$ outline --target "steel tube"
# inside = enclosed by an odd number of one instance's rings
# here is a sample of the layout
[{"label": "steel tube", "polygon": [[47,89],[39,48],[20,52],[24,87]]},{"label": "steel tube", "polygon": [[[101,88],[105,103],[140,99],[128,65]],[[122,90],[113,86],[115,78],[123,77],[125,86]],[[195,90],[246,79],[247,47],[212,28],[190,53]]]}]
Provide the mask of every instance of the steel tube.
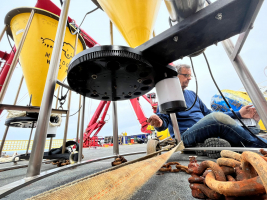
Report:
[{"label": "steel tube", "polygon": [[30,134],[27,147],[26,154],[27,155],[28,155],[29,145],[30,147],[31,138],[34,126],[34,122],[33,122]]},{"label": "steel tube", "polygon": [[[66,116],[65,126],[64,133],[63,141],[62,150],[62,154],[64,153],[66,148],[66,144],[68,129],[69,120],[70,114],[71,98],[71,93],[72,93],[70,89],[69,91],[68,102],[68,106],[67,108],[68,112]],[[75,43],[74,52],[74,56],[76,55],[77,47],[79,33],[77,33],[76,36]]]},{"label": "steel tube", "polygon": [[64,132],[63,142],[62,149],[62,155],[65,151],[66,147],[66,143],[68,130],[69,118],[70,113],[71,97],[71,90],[69,90],[68,97],[68,105],[67,109],[68,111],[66,117]]},{"label": "steel tube", "polygon": [[[4,145],[6,138],[9,128],[9,126],[7,126],[4,133],[1,143],[0,148],[0,158],[2,155],[2,151],[4,147]],[[21,88],[23,82],[24,76],[21,77],[23,78],[21,78],[19,86],[17,91],[16,96],[14,100],[14,103],[12,104],[16,105],[18,98]]]},{"label": "steel tube", "polygon": [[[58,90],[56,101],[55,109],[57,109],[59,96],[60,91],[60,87],[59,85]],[[51,150],[53,141],[53,137],[50,138],[49,147],[49,152]]]},{"label": "steel tube", "polygon": [[7,30],[7,27],[6,24],[2,31],[0,35],[0,43],[2,39],[6,30]]},{"label": "steel tube", "polygon": [[113,45],[113,25],[111,21],[110,22],[110,33],[111,45]]},{"label": "steel tube", "polygon": [[13,105],[16,105],[20,91],[24,78],[24,76],[22,75],[19,86],[17,92]]},{"label": "steel tube", "polygon": [[69,90],[72,90],[70,86],[58,80],[57,79],[56,83],[61,86],[64,87]]},{"label": "steel tube", "polygon": [[77,143],[78,141],[79,135],[79,131],[80,119],[80,115],[81,101],[81,95],[79,95],[79,108],[78,115],[77,128],[76,141]]},{"label": "steel tube", "polygon": [[84,127],[85,111],[85,96],[83,96],[83,101],[82,110],[81,117],[80,130],[80,134],[79,149],[78,162],[80,163],[82,161],[82,157],[83,143],[83,133]]},{"label": "steel tube", "polygon": [[243,61],[240,55],[236,55],[235,59],[233,60],[232,61],[231,56],[234,50],[234,46],[231,40],[227,39],[222,42],[224,48],[234,67],[242,83],[258,113],[265,127],[267,127],[267,103],[263,95],[258,86],[247,67]]},{"label": "steel tube", "polygon": [[54,91],[55,89],[58,71],[58,68],[61,56],[64,39],[66,27],[67,17],[68,19],[68,13],[70,2],[70,0],[64,0],[63,3],[62,9],[59,20],[58,27],[56,35],[49,68],[47,77],[40,110],[36,131],[33,144],[32,152],[30,156],[29,165],[27,171],[27,177],[31,177],[40,174],[41,166],[42,161],[44,152],[45,145],[47,132],[48,127],[51,113],[52,104]]},{"label": "steel tube", "polygon": [[[17,110],[24,111],[35,112],[39,112],[40,110],[40,108],[39,107],[31,106],[24,106],[12,105],[4,104],[0,104],[0,110]],[[65,114],[67,114],[67,110],[56,109],[52,109],[52,113]]]},{"label": "steel tube", "polygon": [[16,66],[19,59],[19,56],[20,54],[24,43],[28,32],[34,15],[34,11],[33,9],[29,18],[25,29],[20,42],[17,49],[12,62],[9,70],[4,83],[2,87],[2,89],[0,93],[0,104],[2,103],[6,92],[10,81],[13,74],[13,72]]},{"label": "steel tube", "polygon": [[176,140],[177,138],[178,144],[181,140],[181,137],[179,129],[178,122],[176,116],[176,114],[175,113],[171,113],[170,116],[173,126],[174,133],[175,135]]},{"label": "steel tube", "polygon": [[0,147],[0,158],[2,155],[2,151],[4,147],[4,145],[6,138],[9,128],[9,126],[6,126],[5,132],[4,132]]},{"label": "steel tube", "polygon": [[113,128],[113,154],[115,155],[119,155],[119,151],[118,134],[118,126],[117,109],[117,103],[116,101],[112,101],[112,112]]}]

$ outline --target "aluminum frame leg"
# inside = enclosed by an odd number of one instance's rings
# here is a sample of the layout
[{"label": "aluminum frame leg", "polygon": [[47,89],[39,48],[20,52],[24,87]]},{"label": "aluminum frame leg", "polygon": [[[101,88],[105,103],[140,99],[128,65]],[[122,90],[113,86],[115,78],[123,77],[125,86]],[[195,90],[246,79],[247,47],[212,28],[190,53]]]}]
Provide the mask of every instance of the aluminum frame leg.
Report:
[{"label": "aluminum frame leg", "polygon": [[112,101],[112,112],[113,128],[113,154],[115,155],[119,155],[119,151],[118,134],[118,126],[117,109],[117,103],[116,101]]},{"label": "aluminum frame leg", "polygon": [[234,46],[230,38],[222,42],[223,46],[235,69],[242,83],[258,113],[265,127],[267,127],[267,103],[263,95],[258,86],[247,67],[242,59],[240,55],[236,55],[236,56],[233,60],[232,58],[232,54],[234,50]]},{"label": "aluminum frame leg", "polygon": [[33,122],[30,134],[28,142],[26,151],[26,155],[28,155],[28,152],[31,140],[32,133],[34,128],[34,123],[36,122]]},{"label": "aluminum frame leg", "polygon": [[79,164],[82,160],[83,143],[83,133],[84,127],[85,111],[85,96],[83,96],[83,100],[82,111],[81,116],[82,114],[81,119],[80,134],[79,149],[78,160]]},{"label": "aluminum frame leg", "polygon": [[7,28],[7,26],[5,25],[0,35],[0,43],[3,37],[5,32],[6,32]]},{"label": "aluminum frame leg", "polygon": [[79,95],[79,108],[78,115],[77,128],[76,141],[78,143],[79,138],[78,140],[79,136],[79,131],[80,119],[80,115],[81,101],[81,95]]},{"label": "aluminum frame leg", "polygon": [[[60,90],[60,85],[58,88],[57,98],[55,108],[56,110],[58,105],[58,101]],[[49,151],[50,151],[52,147],[53,137],[50,138],[49,147]]]},{"label": "aluminum frame leg", "polygon": [[175,139],[177,139],[178,143],[181,141],[181,137],[179,129],[178,122],[176,117],[176,113],[171,113],[170,116],[173,126],[174,133],[175,135]]},{"label": "aluminum frame leg", "polygon": [[[4,133],[3,138],[1,142],[0,149],[0,158],[2,154],[2,152],[6,138],[9,128],[9,126],[7,126]],[[17,92],[16,97],[15,97],[13,105],[16,105],[18,98],[21,88],[24,78],[24,76],[22,76],[20,82]]]},{"label": "aluminum frame leg", "polygon": [[[71,92],[72,94],[71,90],[69,90],[68,101],[68,106],[67,108],[68,112],[66,118],[65,125],[64,134],[63,141],[62,150],[62,154],[64,154],[66,148],[66,144],[68,129],[69,120],[70,114],[71,98]],[[75,43],[74,52],[74,56],[76,55],[78,40],[79,33],[77,33],[76,36]]]},{"label": "aluminum frame leg", "polygon": [[3,135],[3,136],[0,147],[0,158],[2,155],[2,151],[4,147],[4,145],[6,138],[9,128],[9,126],[7,126]]},{"label": "aluminum frame leg", "polygon": [[2,103],[6,92],[12,76],[15,68],[19,59],[19,56],[21,52],[23,46],[28,32],[33,18],[34,16],[34,11],[33,9],[29,18],[25,29],[20,42],[17,49],[12,62],[10,66],[10,68],[6,77],[6,79],[2,87],[2,89],[0,93],[0,104]]},{"label": "aluminum frame leg", "polygon": [[52,55],[48,72],[44,91],[40,109],[38,121],[32,149],[32,152],[30,156],[29,165],[27,171],[27,177],[35,176],[40,174],[42,161],[43,157],[46,139],[47,131],[49,123],[51,113],[53,97],[57,79],[58,69],[59,64],[62,52],[62,48],[66,29],[66,22],[67,22],[70,0],[64,0],[59,20],[58,27],[54,44],[54,49],[53,47]]}]

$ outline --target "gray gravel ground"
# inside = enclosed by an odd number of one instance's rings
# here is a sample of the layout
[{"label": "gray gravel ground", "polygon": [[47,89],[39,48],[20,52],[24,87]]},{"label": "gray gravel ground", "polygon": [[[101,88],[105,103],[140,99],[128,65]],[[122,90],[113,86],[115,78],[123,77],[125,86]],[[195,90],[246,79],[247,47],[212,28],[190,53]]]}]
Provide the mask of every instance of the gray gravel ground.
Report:
[{"label": "gray gravel ground", "polygon": [[[131,200],[139,199],[150,200],[170,199],[186,200],[196,199],[191,196],[191,191],[187,180],[190,176],[184,172],[174,173],[157,173],[141,188],[134,194]],[[114,159],[106,160],[85,165],[64,171],[48,177],[31,184],[7,196],[3,199],[15,200],[25,199],[36,195],[70,182],[111,167],[111,163]],[[22,168],[9,171],[0,172],[0,182],[2,186],[24,178],[27,170],[27,168]],[[86,148],[83,153],[85,157],[83,160],[87,160],[112,155],[113,153],[112,146],[107,148],[90,149]],[[146,149],[146,144],[138,144],[134,145],[120,146],[120,154],[147,150]],[[168,162],[177,161],[184,165],[188,166],[188,156],[191,154],[182,154],[175,152]],[[42,164],[42,171],[44,171],[56,168],[56,166],[51,164]],[[139,155],[127,156],[126,159],[130,161],[145,155],[140,153]],[[12,162],[7,164],[1,164],[0,168],[11,166],[13,166]],[[199,163],[204,160],[209,159],[206,157],[198,157]],[[18,164],[28,164],[27,160],[22,162]]]}]

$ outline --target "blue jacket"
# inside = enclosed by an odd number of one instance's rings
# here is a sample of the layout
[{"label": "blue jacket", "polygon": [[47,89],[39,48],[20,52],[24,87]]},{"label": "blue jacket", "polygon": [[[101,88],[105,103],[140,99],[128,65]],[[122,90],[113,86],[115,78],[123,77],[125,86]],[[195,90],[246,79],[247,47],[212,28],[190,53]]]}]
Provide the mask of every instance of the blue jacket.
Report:
[{"label": "blue jacket", "polygon": [[[205,116],[213,112],[211,109],[210,111],[198,96],[197,100],[194,106],[191,110],[187,111],[177,112],[176,115],[177,118],[180,131],[181,134],[198,122],[201,119]],[[159,107],[156,114],[162,119],[163,123],[162,127],[156,128],[156,127],[154,128],[158,131],[162,131],[166,129],[167,128],[169,128],[169,131],[172,137],[174,137],[173,126],[169,115],[167,114],[161,114],[159,111]],[[196,96],[195,92],[188,90],[184,90],[183,92],[187,108],[190,108],[193,104]],[[224,113],[235,119],[235,117],[231,111],[229,111]],[[239,112],[235,112],[239,118],[242,118]]]}]

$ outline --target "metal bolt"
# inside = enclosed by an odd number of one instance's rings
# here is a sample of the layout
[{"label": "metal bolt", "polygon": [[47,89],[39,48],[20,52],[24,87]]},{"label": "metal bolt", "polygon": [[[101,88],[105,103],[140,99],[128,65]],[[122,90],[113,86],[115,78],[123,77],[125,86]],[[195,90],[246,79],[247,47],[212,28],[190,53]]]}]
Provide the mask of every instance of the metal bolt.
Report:
[{"label": "metal bolt", "polygon": [[219,13],[214,17],[218,20],[222,20],[222,13]]},{"label": "metal bolt", "polygon": [[93,94],[96,95],[97,93],[96,89],[95,91],[94,89]]},{"label": "metal bolt", "polygon": [[130,92],[127,94],[130,96],[133,94]]},{"label": "metal bolt", "polygon": [[97,74],[96,76],[95,74],[91,76],[94,80],[95,79],[97,78]]},{"label": "metal bolt", "polygon": [[137,82],[142,83],[142,79],[138,79]]},{"label": "metal bolt", "polygon": [[178,40],[178,36],[174,36],[173,39],[176,43]]}]

